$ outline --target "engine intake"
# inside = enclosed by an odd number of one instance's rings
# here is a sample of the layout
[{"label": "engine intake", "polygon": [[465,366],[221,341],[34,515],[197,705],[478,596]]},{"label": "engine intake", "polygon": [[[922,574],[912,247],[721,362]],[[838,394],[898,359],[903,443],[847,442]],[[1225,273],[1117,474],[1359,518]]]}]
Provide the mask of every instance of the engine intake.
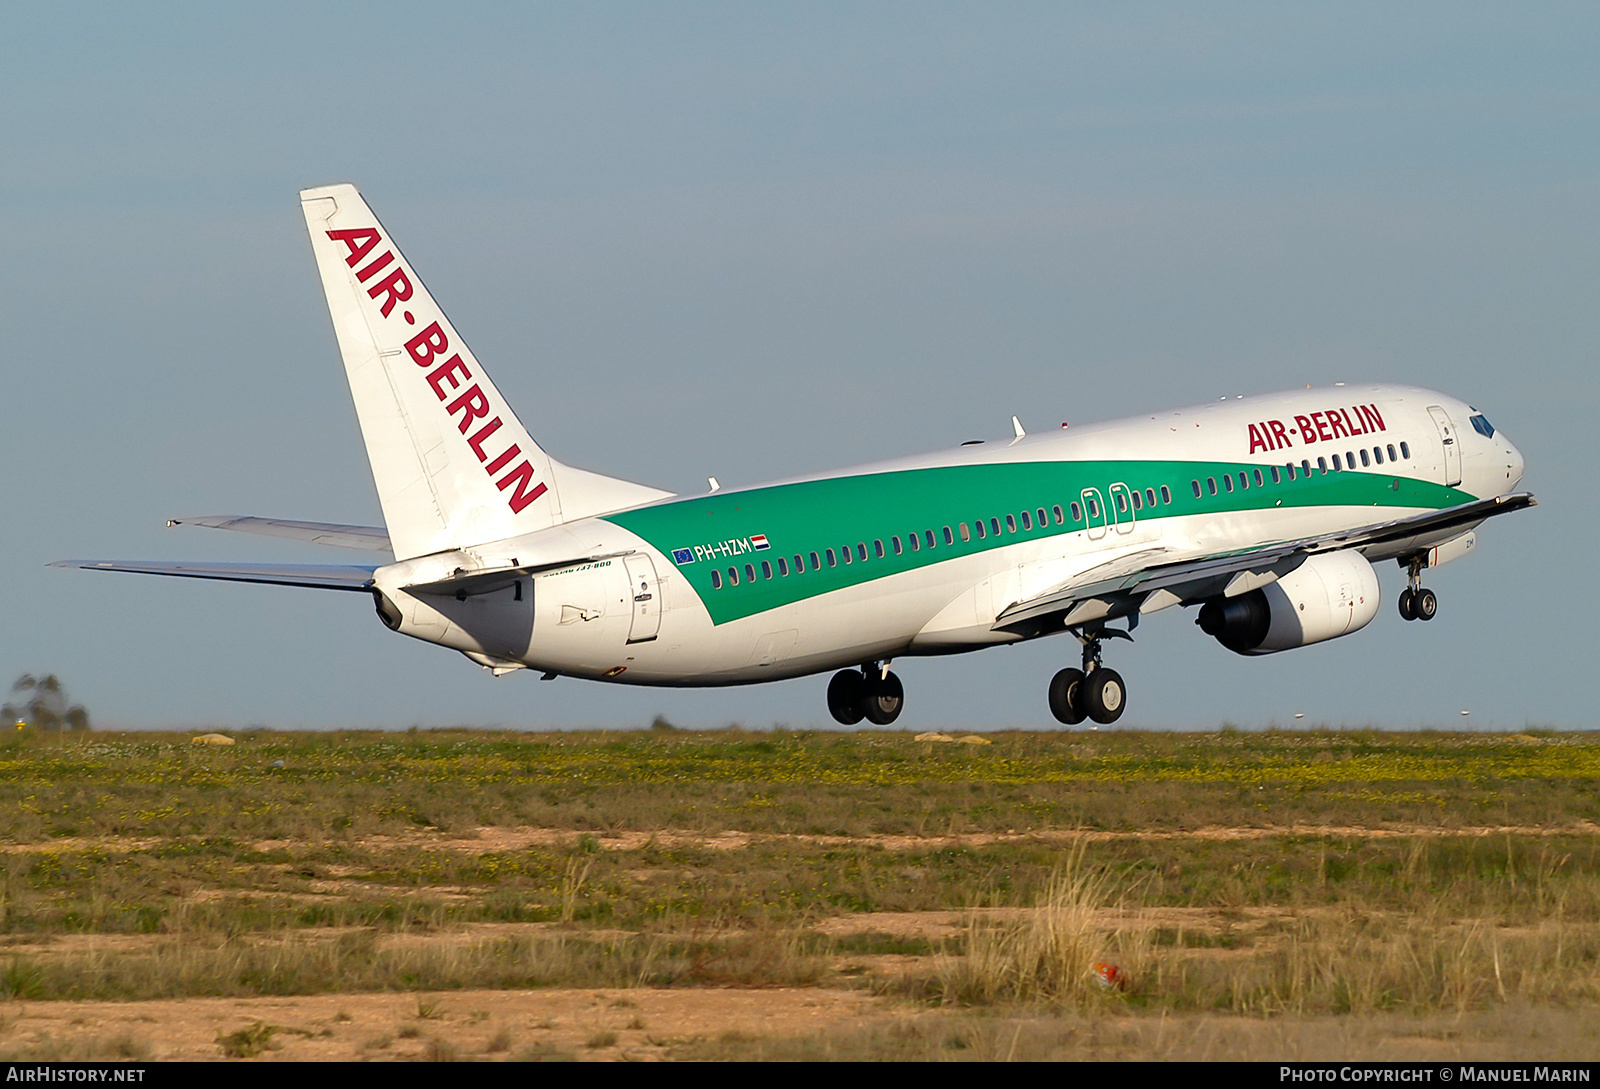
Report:
[{"label": "engine intake", "polygon": [[1226,648],[1240,654],[1261,655],[1304,646],[1345,635],[1363,628],[1376,615],[1380,597],[1378,579],[1369,562],[1355,550],[1313,555],[1292,572],[1269,585],[1234,598],[1214,598],[1204,603],[1196,623]]}]

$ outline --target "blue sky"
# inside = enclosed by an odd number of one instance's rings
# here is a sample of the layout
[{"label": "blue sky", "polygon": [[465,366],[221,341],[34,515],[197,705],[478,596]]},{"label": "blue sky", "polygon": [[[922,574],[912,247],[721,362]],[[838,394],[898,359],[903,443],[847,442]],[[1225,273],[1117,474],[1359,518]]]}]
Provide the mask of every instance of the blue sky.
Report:
[{"label": "blue sky", "polygon": [[[1013,412],[1035,429],[1296,386],[1373,380],[1417,383],[1470,399],[1522,448],[1541,507],[1484,527],[1476,554],[1431,576],[1442,606],[1433,624],[1403,624],[1390,603],[1360,635],[1264,660],[1239,659],[1200,635],[1181,610],[1154,617],[1111,660],[1130,683],[1129,725],[1285,724],[1448,726],[1594,725],[1586,684],[1599,599],[1585,563],[1600,526],[1591,499],[1600,189],[1600,10],[1590,5],[635,4],[387,5],[42,6],[9,10],[0,52],[0,313],[7,394],[0,406],[5,531],[0,540],[0,678],[53,670],[103,724],[631,726],[661,713],[684,725],[826,724],[822,677],[741,690],[655,691],[488,675],[455,654],[391,635],[354,596],[45,569],[59,557],[349,561],[358,555],[162,524],[173,514],[242,513],[376,524],[380,518],[297,207],[298,189],[344,180],[359,184],[534,435],[563,461],[679,491],[746,483],[1007,434]],[[952,659],[904,660],[908,726],[1048,726],[1044,685],[1077,648],[1059,638]]]}]

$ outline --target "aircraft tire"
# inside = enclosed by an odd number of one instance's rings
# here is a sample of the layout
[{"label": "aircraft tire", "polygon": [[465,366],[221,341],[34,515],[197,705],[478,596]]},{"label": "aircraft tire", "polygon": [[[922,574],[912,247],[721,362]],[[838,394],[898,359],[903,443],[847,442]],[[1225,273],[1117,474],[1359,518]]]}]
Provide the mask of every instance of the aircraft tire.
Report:
[{"label": "aircraft tire", "polygon": [[898,677],[890,671],[882,680],[869,681],[865,683],[861,706],[865,718],[874,725],[883,726],[891,725],[898,717],[903,707],[903,687]]},{"label": "aircraft tire", "polygon": [[1067,725],[1075,725],[1082,722],[1086,715],[1083,698],[1085,674],[1077,668],[1066,668],[1056,673],[1049,684],[1048,701],[1052,715],[1060,722]]},{"label": "aircraft tire", "polygon": [[1417,618],[1415,608],[1415,594],[1408,588],[1401,591],[1398,601],[1398,610],[1404,620],[1411,621]]},{"label": "aircraft tire", "polygon": [[835,674],[828,685],[827,698],[828,708],[833,718],[842,725],[857,725],[864,716],[865,683],[861,673],[855,670],[844,670]]},{"label": "aircraft tire", "polygon": [[1438,605],[1435,593],[1430,589],[1424,588],[1415,595],[1413,610],[1418,619],[1425,621],[1433,619],[1437,612]]},{"label": "aircraft tire", "polygon": [[1126,699],[1126,690],[1122,679],[1116,671],[1104,668],[1095,670],[1086,680],[1084,686],[1084,704],[1089,717],[1097,723],[1108,725],[1118,720],[1125,709]]}]

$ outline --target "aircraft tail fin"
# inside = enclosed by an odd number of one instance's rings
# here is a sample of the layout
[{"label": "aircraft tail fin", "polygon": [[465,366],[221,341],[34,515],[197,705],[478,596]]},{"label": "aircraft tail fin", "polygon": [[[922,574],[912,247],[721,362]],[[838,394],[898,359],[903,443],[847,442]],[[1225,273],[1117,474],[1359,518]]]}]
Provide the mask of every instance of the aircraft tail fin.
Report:
[{"label": "aircraft tail fin", "polygon": [[517,535],[667,497],[671,493],[565,467],[547,455],[531,437],[353,185],[337,185],[302,191],[302,206],[395,557],[400,559]]}]

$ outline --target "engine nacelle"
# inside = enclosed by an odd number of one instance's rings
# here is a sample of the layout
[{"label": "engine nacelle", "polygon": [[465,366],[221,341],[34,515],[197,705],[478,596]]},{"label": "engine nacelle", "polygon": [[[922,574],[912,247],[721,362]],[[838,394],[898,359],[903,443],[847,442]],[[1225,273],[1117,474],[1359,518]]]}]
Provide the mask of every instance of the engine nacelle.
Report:
[{"label": "engine nacelle", "polygon": [[1342,636],[1361,629],[1373,619],[1379,607],[1379,583],[1370,562],[1353,550],[1313,555],[1293,571],[1273,583],[1237,597],[1212,599],[1203,605],[1196,623],[1225,647],[1241,654],[1258,655],[1296,648]]}]

